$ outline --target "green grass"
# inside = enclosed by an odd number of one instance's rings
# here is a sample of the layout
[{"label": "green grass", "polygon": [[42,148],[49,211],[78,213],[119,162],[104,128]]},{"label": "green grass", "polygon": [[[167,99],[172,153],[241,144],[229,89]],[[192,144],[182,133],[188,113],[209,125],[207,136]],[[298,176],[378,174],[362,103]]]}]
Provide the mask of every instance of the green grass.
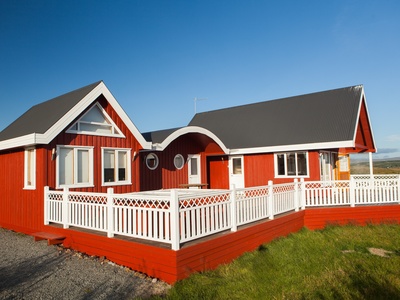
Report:
[{"label": "green grass", "polygon": [[[350,225],[341,227],[337,226],[331,226],[321,231],[312,231],[305,229],[297,233],[261,246],[257,251],[246,253],[230,264],[224,265],[213,271],[196,274],[175,284],[168,294],[167,299],[400,299],[400,224],[383,224],[360,227]],[[392,251],[385,257],[371,254],[368,248],[376,248]]]}]

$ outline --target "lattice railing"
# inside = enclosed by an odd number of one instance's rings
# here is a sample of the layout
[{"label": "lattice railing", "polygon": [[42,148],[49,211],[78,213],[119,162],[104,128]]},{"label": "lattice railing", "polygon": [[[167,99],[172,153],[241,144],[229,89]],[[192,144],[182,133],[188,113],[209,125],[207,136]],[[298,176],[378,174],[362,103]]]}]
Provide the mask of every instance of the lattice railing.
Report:
[{"label": "lattice railing", "polygon": [[184,195],[179,197],[179,209],[180,231],[180,241],[185,242],[219,232],[231,229],[231,195],[229,191],[219,192],[204,193],[202,192],[198,195]]},{"label": "lattice railing", "polygon": [[347,205],[370,205],[386,203],[399,203],[400,195],[400,180],[397,176],[379,177],[366,176],[346,181],[295,181],[291,183],[273,185],[271,181],[267,186],[228,190],[170,190],[125,194],[114,194],[111,188],[107,193],[92,193],[72,192],[67,189],[63,191],[51,191],[46,186],[45,191],[45,225],[51,222],[62,224],[66,228],[73,226],[106,232],[108,236],[121,235],[171,244],[172,249],[179,250],[180,244],[220,232],[228,230],[236,231],[238,226],[268,218],[273,219],[276,215],[291,211],[296,211],[300,208]]},{"label": "lattice railing", "polygon": [[267,218],[270,214],[268,207],[268,202],[269,190],[270,190],[268,186],[262,186],[262,187],[239,189],[237,189],[235,194],[236,196],[236,219],[237,225],[242,225],[259,220]]},{"label": "lattice railing", "polygon": [[350,205],[350,181],[308,181],[304,183],[304,196],[305,206],[309,207],[324,206]]}]

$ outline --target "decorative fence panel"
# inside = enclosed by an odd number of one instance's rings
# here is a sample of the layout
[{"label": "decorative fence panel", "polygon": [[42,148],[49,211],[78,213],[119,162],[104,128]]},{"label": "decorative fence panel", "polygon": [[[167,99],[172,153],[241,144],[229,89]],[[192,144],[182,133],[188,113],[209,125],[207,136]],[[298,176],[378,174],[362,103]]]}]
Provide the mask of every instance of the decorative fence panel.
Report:
[{"label": "decorative fence panel", "polygon": [[303,183],[303,187],[301,188],[304,194],[305,206],[308,207],[333,206],[344,205],[350,205],[350,181],[308,181]]},{"label": "decorative fence panel", "polygon": [[72,226],[106,232],[109,238],[115,234],[171,244],[172,250],[179,250],[180,244],[227,230],[236,231],[238,226],[268,218],[273,219],[276,215],[308,207],[369,205],[399,203],[400,195],[400,176],[381,176],[357,175],[346,181],[304,181],[274,185],[271,181],[267,186],[227,190],[169,190],[133,193],[129,194],[114,194],[112,188],[106,193],[92,193],[72,192],[67,189],[60,191],[50,191],[48,187],[45,188],[45,224],[54,223],[62,224],[66,228]]},{"label": "decorative fence panel", "polygon": [[251,188],[239,189],[235,191],[236,209],[236,222],[237,226],[243,225],[252,222],[267,218],[269,217],[271,213],[268,207],[268,198],[270,194],[270,190],[269,186],[261,186],[263,187]]},{"label": "decorative fence panel", "polygon": [[192,195],[186,195],[179,197],[180,238],[180,242],[185,242],[230,229],[231,227],[231,218],[230,214],[231,210],[231,195],[229,191],[209,192],[194,196]]}]

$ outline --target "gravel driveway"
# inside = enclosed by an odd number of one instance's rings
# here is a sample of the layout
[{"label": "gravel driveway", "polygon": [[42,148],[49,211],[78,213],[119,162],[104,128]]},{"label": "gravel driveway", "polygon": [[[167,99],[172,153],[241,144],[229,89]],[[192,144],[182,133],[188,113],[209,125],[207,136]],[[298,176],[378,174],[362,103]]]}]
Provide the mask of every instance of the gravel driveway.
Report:
[{"label": "gravel driveway", "polygon": [[147,277],[142,274],[114,264],[108,261],[86,255],[57,246],[48,246],[46,241],[35,242],[33,237],[0,228],[0,299],[120,299],[147,298],[153,295],[161,295],[166,293],[169,287],[166,283]]}]

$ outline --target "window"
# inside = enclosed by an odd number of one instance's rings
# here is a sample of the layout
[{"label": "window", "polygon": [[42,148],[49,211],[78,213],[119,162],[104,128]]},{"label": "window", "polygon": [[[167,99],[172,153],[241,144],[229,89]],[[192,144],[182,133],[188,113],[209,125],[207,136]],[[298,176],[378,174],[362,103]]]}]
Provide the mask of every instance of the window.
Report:
[{"label": "window", "polygon": [[308,152],[292,152],[290,153],[283,153],[275,154],[275,163],[276,177],[300,177],[298,176],[304,177],[308,176]]},{"label": "window", "polygon": [[239,175],[242,174],[242,158],[232,158],[232,162],[233,174]]},{"label": "window", "polygon": [[102,171],[103,169],[102,178],[103,185],[127,184],[131,184],[131,178],[130,149],[116,149],[102,148]]},{"label": "window", "polygon": [[57,186],[60,187],[64,186],[73,187],[84,187],[93,186],[93,149],[90,147],[59,146],[57,147]]},{"label": "window", "polygon": [[146,163],[147,167],[151,170],[155,170],[158,166],[159,162],[157,155],[153,153],[151,153],[146,156]]},{"label": "window", "polygon": [[100,104],[96,103],[76,122],[70,127],[67,133],[72,133],[93,135],[108,136],[114,136],[123,137],[123,135],[116,125],[101,106]]},{"label": "window", "polygon": [[174,158],[174,165],[176,169],[182,169],[184,165],[185,161],[184,162],[184,158],[181,154],[177,154]]},{"label": "window", "polygon": [[36,187],[36,150],[33,148],[27,148],[29,149],[25,149],[24,158],[24,189],[35,189]]}]

